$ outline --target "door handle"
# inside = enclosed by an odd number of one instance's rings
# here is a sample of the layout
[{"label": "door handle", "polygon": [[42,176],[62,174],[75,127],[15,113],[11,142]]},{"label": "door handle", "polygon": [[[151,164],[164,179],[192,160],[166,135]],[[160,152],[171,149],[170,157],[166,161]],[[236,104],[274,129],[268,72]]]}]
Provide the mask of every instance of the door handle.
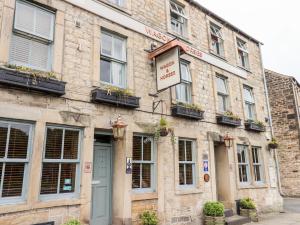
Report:
[{"label": "door handle", "polygon": [[92,185],[100,184],[100,181],[96,180],[97,181],[92,181]]}]

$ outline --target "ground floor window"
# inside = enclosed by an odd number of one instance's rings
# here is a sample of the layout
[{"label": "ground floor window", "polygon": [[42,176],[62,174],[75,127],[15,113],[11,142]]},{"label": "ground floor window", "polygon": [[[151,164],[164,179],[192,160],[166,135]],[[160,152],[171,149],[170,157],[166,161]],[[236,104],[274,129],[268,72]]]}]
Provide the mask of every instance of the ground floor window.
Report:
[{"label": "ground floor window", "polygon": [[256,182],[263,182],[263,178],[262,171],[263,173],[262,163],[261,152],[261,148],[259,147],[252,147],[252,160],[253,164],[254,180]]},{"label": "ground floor window", "polygon": [[237,147],[238,165],[239,175],[239,179],[240,183],[247,183],[250,181],[249,164],[248,146],[244,145],[238,145]]},{"label": "ground floor window", "polygon": [[47,126],[43,160],[42,168],[42,172],[41,187],[40,194],[44,195],[47,194],[58,194],[75,193],[78,185],[79,179],[80,151],[80,143],[81,133],[79,129],[67,128],[61,127]]},{"label": "ground floor window", "polygon": [[25,189],[27,181],[27,173],[29,161],[29,153],[31,150],[31,145],[32,125],[23,123],[0,121],[0,201],[10,198],[13,199],[25,197]]},{"label": "ground floor window", "polygon": [[178,150],[179,154],[179,185],[194,185],[195,183],[195,160],[194,141],[181,139],[179,141],[179,146]]},{"label": "ground floor window", "polygon": [[132,188],[135,190],[154,190],[155,184],[154,186],[155,180],[154,171],[155,161],[153,143],[153,138],[151,137],[140,135],[135,135],[133,138],[133,150],[132,155],[133,153],[132,182]]}]

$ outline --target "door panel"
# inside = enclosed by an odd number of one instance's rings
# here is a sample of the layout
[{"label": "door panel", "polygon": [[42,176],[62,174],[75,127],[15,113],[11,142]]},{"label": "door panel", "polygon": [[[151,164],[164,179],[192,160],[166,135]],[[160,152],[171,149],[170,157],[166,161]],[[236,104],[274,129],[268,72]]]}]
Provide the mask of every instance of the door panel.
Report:
[{"label": "door panel", "polygon": [[111,215],[110,217],[111,211],[111,157],[112,153],[111,151],[111,147],[103,146],[95,146],[94,149],[93,175],[92,188],[92,212],[91,225],[109,225],[111,220]]}]

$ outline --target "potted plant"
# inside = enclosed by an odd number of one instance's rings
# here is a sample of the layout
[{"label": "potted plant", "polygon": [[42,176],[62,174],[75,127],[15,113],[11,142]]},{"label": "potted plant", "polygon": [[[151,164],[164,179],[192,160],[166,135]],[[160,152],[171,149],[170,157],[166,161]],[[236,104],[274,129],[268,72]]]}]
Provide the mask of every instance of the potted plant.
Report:
[{"label": "potted plant", "polygon": [[76,220],[77,219],[74,219],[70,220],[63,224],[61,225],[81,225],[80,221]]},{"label": "potted plant", "polygon": [[160,137],[166,137],[170,132],[171,136],[171,141],[174,145],[175,141],[175,138],[174,131],[169,125],[168,121],[164,118],[162,117],[154,129],[154,137],[155,141],[158,141]]},{"label": "potted plant", "polygon": [[142,225],[156,225],[158,224],[158,220],[157,216],[155,212],[145,211],[140,215],[140,217]]},{"label": "potted plant", "polygon": [[273,139],[268,143],[270,144],[268,144],[270,149],[274,149],[278,148],[278,143],[276,139],[275,138],[271,138]]},{"label": "potted plant", "polygon": [[169,132],[169,131],[167,127],[168,123],[166,119],[162,117],[159,122],[159,128],[160,136],[163,137],[167,136]]},{"label": "potted plant", "polygon": [[224,205],[220,202],[217,202],[212,201],[205,203],[203,211],[204,213],[204,224],[207,225],[224,225],[225,223],[224,209]]},{"label": "potted plant", "polygon": [[254,202],[251,198],[244,198],[240,200],[240,212],[241,216],[244,216],[249,218],[254,222],[258,222],[258,218],[257,213],[256,206]]}]

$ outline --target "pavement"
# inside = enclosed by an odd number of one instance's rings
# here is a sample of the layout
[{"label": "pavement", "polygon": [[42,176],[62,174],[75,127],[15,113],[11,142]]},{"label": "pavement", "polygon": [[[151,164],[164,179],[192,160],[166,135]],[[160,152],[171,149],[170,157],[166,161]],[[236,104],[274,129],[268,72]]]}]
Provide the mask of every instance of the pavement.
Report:
[{"label": "pavement", "polygon": [[280,213],[275,213],[260,215],[259,222],[255,223],[250,223],[246,225],[296,225],[300,225],[300,198],[285,198],[284,201],[284,211]]}]

